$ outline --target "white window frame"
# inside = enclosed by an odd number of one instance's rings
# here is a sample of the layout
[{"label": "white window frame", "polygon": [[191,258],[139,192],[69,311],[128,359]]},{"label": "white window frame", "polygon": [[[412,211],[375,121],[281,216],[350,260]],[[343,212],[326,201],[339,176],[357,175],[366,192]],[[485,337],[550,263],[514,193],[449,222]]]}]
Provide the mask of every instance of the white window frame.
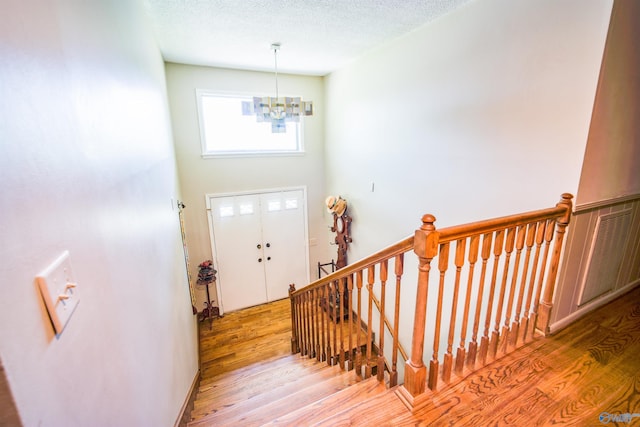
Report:
[{"label": "white window frame", "polygon": [[[287,133],[295,132],[297,136],[297,148],[289,150],[277,149],[255,149],[233,150],[212,150],[207,142],[204,120],[204,109],[202,103],[202,98],[207,96],[245,99],[252,102],[253,95],[262,96],[261,94],[248,95],[244,93],[230,92],[223,92],[200,89],[196,89],[196,95],[198,114],[198,118],[200,133],[202,158],[247,157],[272,156],[291,156],[304,155],[303,133],[304,135],[303,121],[287,123]],[[255,116],[248,116],[256,126],[264,126],[265,130],[270,133],[271,125],[268,123],[260,123],[256,122]],[[283,134],[273,134],[276,135],[285,135]]]}]

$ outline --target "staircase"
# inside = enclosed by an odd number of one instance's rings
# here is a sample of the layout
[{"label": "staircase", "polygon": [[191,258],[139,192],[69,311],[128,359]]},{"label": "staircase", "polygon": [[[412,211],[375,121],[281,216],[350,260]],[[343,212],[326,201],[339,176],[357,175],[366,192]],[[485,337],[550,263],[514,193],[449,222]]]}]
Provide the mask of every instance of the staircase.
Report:
[{"label": "staircase", "polygon": [[[299,290],[290,285],[290,308],[287,312],[292,356],[276,357],[228,372],[221,371],[231,356],[245,358],[266,357],[259,346],[247,342],[241,355],[236,340],[252,334],[243,322],[235,326],[228,345],[210,347],[224,349],[223,353],[201,363],[203,376],[188,426],[235,425],[373,425],[393,420],[426,419],[415,417],[444,400],[458,401],[458,396],[444,397],[467,377],[498,362],[505,363],[516,351],[548,334],[553,293],[565,234],[572,208],[571,194],[564,194],[555,207],[437,230],[433,215],[423,215],[421,226],[414,235],[339,270]],[[399,342],[400,297],[404,273],[404,256],[417,256],[419,264],[415,299],[412,348],[409,355]],[[271,330],[265,323],[271,323],[277,342],[284,331],[281,322],[270,321],[273,317],[258,316],[258,334]],[[398,363],[404,364],[404,384],[399,378]],[[434,341],[424,342],[427,326]],[[432,356],[426,364],[423,355]]]},{"label": "staircase", "polygon": [[352,372],[343,370],[337,365],[329,367],[324,363],[297,355],[292,355],[274,359],[230,372],[202,381],[191,414],[192,421],[187,426],[232,426],[288,425],[295,426],[317,424],[334,425],[330,419],[340,414],[342,408],[352,408],[366,404],[376,398],[389,399],[389,393],[396,402],[399,410],[406,411],[406,407],[396,398],[393,389],[389,389],[374,377],[363,379],[356,376]]}]

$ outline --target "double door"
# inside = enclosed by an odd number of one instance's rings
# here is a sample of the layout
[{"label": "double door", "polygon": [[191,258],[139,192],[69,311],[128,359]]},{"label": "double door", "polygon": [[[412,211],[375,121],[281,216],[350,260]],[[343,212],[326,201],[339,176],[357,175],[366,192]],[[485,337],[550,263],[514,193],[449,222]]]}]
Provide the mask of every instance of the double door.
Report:
[{"label": "double door", "polygon": [[214,195],[208,196],[209,219],[215,267],[218,271],[216,285],[221,312],[232,311],[288,297],[288,285],[293,282],[299,287],[308,284],[308,252],[306,240],[306,215],[304,191],[300,189],[249,194],[243,194],[219,196]]}]

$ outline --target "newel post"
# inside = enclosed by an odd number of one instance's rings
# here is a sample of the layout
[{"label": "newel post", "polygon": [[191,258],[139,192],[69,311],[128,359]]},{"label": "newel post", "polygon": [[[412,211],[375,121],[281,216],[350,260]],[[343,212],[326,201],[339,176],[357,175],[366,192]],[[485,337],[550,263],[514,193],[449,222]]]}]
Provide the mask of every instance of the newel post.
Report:
[{"label": "newel post", "polygon": [[414,397],[425,392],[426,378],[426,367],[423,362],[424,338],[426,323],[426,313],[430,266],[431,260],[437,255],[439,240],[439,234],[436,230],[434,223],[436,219],[433,215],[427,214],[422,217],[423,224],[420,229],[416,230],[414,238],[414,251],[419,258],[419,267],[415,314],[414,321],[411,354],[410,359],[406,362],[404,388]]},{"label": "newel post", "polygon": [[291,333],[292,331],[291,339],[291,350],[292,354],[296,354],[300,351],[299,349],[297,337],[297,320],[295,303],[295,299],[293,294],[296,290],[295,288],[295,284],[289,284],[289,294],[291,305]]},{"label": "newel post", "polygon": [[540,305],[536,323],[536,327],[546,335],[550,332],[549,327],[553,296],[560,262],[560,257],[563,246],[564,234],[569,223],[572,212],[572,195],[568,193],[563,193],[560,202],[555,206],[566,208],[564,215],[556,219],[556,235],[550,267]]}]

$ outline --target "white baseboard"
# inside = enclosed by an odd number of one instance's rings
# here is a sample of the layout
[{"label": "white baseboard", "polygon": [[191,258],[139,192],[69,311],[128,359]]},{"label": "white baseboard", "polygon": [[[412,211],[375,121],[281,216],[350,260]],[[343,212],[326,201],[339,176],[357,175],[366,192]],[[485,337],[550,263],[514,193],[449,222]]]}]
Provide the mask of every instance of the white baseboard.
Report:
[{"label": "white baseboard", "polygon": [[566,317],[550,325],[549,329],[551,334],[555,333],[566,327],[588,313],[606,304],[624,294],[630,291],[640,284],[640,278],[624,287],[599,298],[586,304]]},{"label": "white baseboard", "polygon": [[179,427],[185,424],[182,424],[182,420],[184,416],[185,412],[191,403],[194,397],[198,387],[200,378],[200,369],[198,369],[193,380],[189,391],[186,396],[178,416],[175,422],[174,427]]}]

